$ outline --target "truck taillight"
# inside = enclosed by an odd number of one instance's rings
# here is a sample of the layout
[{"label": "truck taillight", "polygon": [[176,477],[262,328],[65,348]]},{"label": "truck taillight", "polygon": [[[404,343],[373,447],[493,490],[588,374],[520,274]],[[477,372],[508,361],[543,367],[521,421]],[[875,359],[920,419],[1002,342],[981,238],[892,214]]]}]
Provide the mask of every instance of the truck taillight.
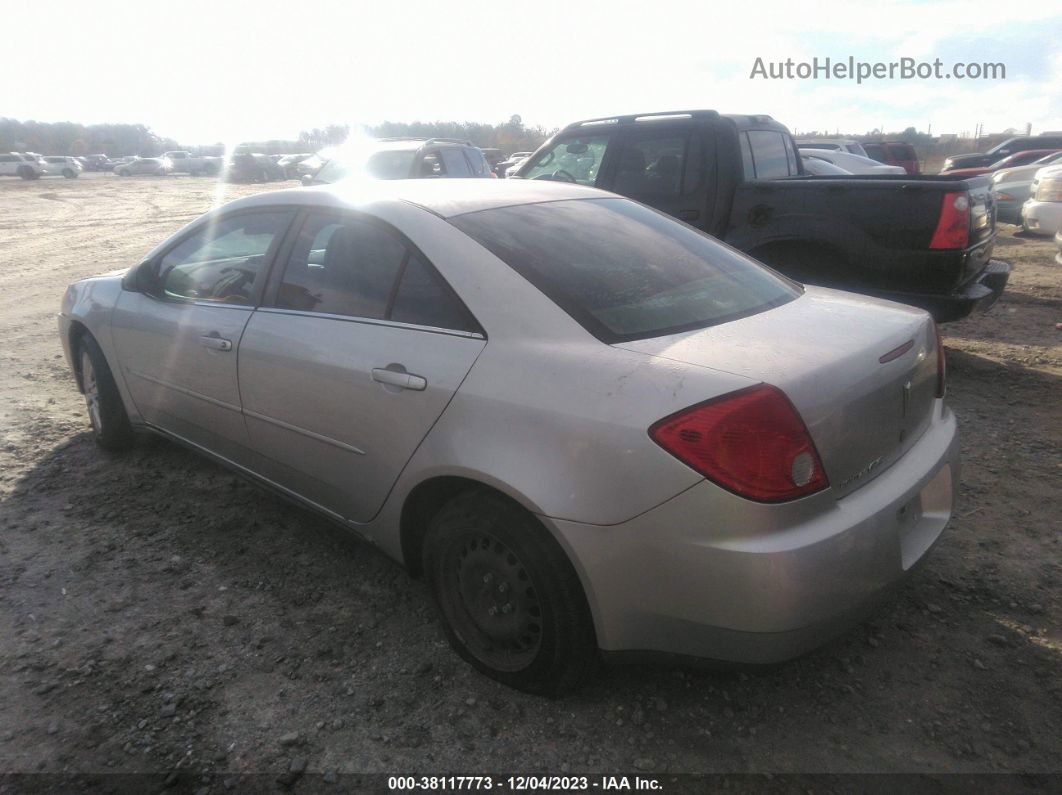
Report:
[{"label": "truck taillight", "polygon": [[938,398],[944,398],[946,393],[946,357],[941,333],[939,324],[934,323],[934,327],[936,340],[937,372],[936,389],[935,396]]},{"label": "truck taillight", "polygon": [[949,192],[944,194],[938,224],[929,245],[929,249],[963,249],[967,247],[969,236],[970,210],[970,202],[966,192]]},{"label": "truck taillight", "polygon": [[743,497],[760,502],[775,503],[799,498],[825,489],[829,483],[819,456],[805,424],[785,394],[773,385],[761,384],[707,401],[662,419],[650,427],[649,436],[666,451],[717,484]]}]

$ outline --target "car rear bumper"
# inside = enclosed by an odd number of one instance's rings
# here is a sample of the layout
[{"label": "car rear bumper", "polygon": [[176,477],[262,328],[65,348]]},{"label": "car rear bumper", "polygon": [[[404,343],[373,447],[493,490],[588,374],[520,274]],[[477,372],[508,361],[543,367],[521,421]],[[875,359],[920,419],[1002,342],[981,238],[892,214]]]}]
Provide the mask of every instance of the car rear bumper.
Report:
[{"label": "car rear bumper", "polygon": [[599,645],[606,654],[663,654],[745,663],[775,663],[810,651],[857,622],[922,560],[950,519],[960,469],[955,416],[939,402],[932,427],[904,457],[865,486],[837,501],[827,492],[784,505],[763,505],[746,501],[704,481],[662,505],[622,525],[598,526],[546,519],[569,552],[583,580],[594,616]]},{"label": "car rear bumper", "polygon": [[1009,264],[998,260],[990,260],[982,271],[955,292],[948,294],[925,294],[874,292],[875,295],[902,303],[919,307],[928,310],[938,323],[952,322],[966,317],[975,311],[987,311],[1000,297],[1006,288],[1012,268]]}]

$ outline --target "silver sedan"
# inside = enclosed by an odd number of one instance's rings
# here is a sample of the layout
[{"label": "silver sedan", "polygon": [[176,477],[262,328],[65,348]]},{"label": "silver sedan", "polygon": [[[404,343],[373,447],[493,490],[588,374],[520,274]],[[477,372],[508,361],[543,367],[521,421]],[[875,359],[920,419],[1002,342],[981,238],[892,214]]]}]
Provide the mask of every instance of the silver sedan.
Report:
[{"label": "silver sedan", "polygon": [[792,282],[714,239],[633,201],[575,185],[520,181],[425,180],[270,192],[236,201],[193,221],[129,270],[74,283],[63,300],[58,329],[101,447],[126,448],[141,429],[174,439],[337,521],[428,581],[450,643],[472,666],[506,684],[535,693],[567,692],[586,680],[599,661],[655,653],[758,663],[777,662],[814,648],[852,624],[924,557],[950,519],[959,465],[955,418],[944,403],[944,354],[930,316],[918,309]]}]

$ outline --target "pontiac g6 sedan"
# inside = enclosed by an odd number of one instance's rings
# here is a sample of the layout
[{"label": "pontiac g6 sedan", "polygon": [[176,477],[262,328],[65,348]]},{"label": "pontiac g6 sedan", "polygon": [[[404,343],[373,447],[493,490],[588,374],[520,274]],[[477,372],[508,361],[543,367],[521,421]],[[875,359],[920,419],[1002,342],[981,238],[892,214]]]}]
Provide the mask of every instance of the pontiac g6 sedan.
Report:
[{"label": "pontiac g6 sedan", "polygon": [[348,527],[427,580],[452,647],[481,672],[514,687],[546,695],[572,690],[591,674],[598,660],[653,653],[753,663],[777,662],[812,649],[852,624],[925,556],[950,518],[958,465],[956,421],[944,402],[944,356],[932,319],[922,310],[792,282],[716,240],[633,201],[574,184],[448,179],[277,191],[235,201],[189,224],[130,270],[72,284],[62,304],[60,334],[100,446],[121,449],[142,429],[181,442]]}]

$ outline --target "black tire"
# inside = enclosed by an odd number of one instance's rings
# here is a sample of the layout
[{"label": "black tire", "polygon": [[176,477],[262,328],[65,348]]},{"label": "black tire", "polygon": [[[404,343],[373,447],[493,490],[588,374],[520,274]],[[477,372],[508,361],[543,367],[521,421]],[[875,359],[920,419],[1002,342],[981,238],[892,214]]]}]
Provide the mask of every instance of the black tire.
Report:
[{"label": "black tire", "polygon": [[131,172],[127,169],[120,169],[117,173],[119,174],[118,175],[123,177],[127,177],[131,176]]},{"label": "black tire", "polygon": [[446,636],[457,653],[480,672],[508,686],[537,695],[556,696],[572,692],[584,684],[597,668],[599,657],[590,609],[575,569],[558,543],[530,513],[500,495],[471,490],[452,499],[431,518],[422,554],[423,570],[440,614]]},{"label": "black tire", "polygon": [[67,168],[62,171],[62,174],[65,178],[70,179],[76,178],[78,175],[74,170]]},{"label": "black tire", "polygon": [[20,166],[17,170],[18,176],[24,180],[31,180],[36,177],[36,173],[31,167],[25,166]]},{"label": "black tire", "polygon": [[97,342],[87,334],[80,339],[78,347],[79,372],[94,437],[99,446],[110,451],[117,451],[129,448],[134,440],[133,430],[111,371]]}]

